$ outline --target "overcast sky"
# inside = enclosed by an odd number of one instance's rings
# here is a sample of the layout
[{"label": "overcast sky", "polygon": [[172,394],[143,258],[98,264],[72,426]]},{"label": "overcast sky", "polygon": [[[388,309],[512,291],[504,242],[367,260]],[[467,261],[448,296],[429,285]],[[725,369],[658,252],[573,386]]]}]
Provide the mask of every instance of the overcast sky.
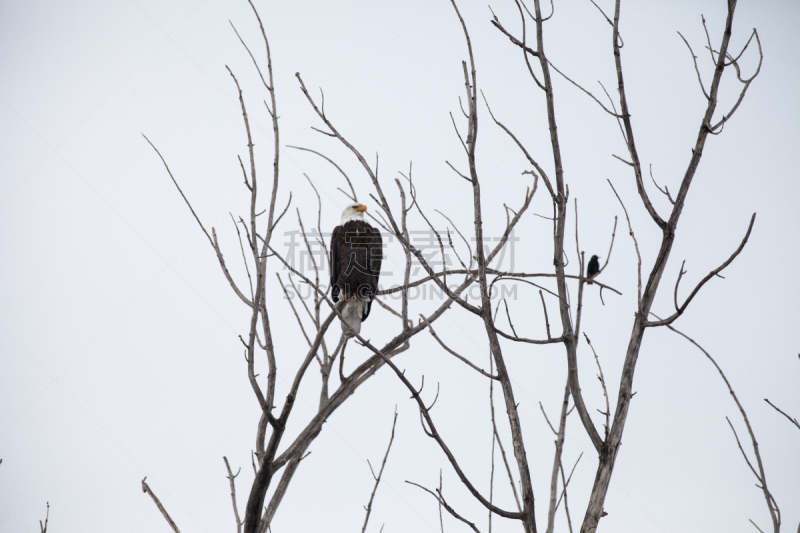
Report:
[{"label": "overcast sky", "polygon": [[[240,510],[246,501],[258,414],[237,335],[247,333],[248,314],[221,274],[215,255],[142,132],[160,149],[204,224],[215,227],[235,277],[246,279],[229,213],[246,215],[249,201],[236,156],[246,156],[246,141],[236,88],[224,65],[236,72],[247,102],[264,190],[272,172],[272,129],[262,101],[268,97],[229,19],[265,67],[259,28],[246,1],[196,0],[0,1],[0,532],[34,531],[50,501],[50,532],[170,531],[139,483],[145,476],[184,533],[235,530],[223,455],[238,469]],[[794,416],[800,415],[800,246],[799,126],[800,122],[800,3],[742,0],[735,16],[732,47],[737,53],[756,26],[765,55],[762,71],[722,134],[710,138],[689,195],[654,312],[671,313],[673,283],[685,258],[681,295],[736,249],[755,211],[756,226],[742,255],[718,278],[711,280],[676,324],[717,358],[747,410],[760,444],[769,483],[790,532],[800,520],[800,432],[762,401],[766,397]],[[320,189],[323,232],[332,230],[349,200],[336,189],[345,184],[333,167],[312,154],[285,148],[292,144],[323,151],[351,175],[359,198],[374,212],[371,183],[351,153],[311,128],[321,126],[298,88],[297,71],[315,98],[323,88],[328,116],[371,161],[379,151],[381,182],[394,195],[393,180],[412,163],[420,204],[438,229],[452,228],[439,209],[464,232],[472,232],[472,190],[444,162],[467,168],[449,113],[465,131],[459,108],[466,48],[457,18],[447,0],[356,2],[257,2],[272,47],[281,130],[281,207],[292,192],[292,206],[273,239],[278,248],[290,252],[299,208],[307,227],[315,221],[318,203],[303,173]],[[702,353],[669,330],[647,331],[636,372],[633,400],[600,531],[631,532],[754,531],[747,519],[769,528],[768,510],[724,417],[728,416],[743,439],[747,430],[722,380]],[[396,377],[384,368],[338,410],[309,450],[275,518],[273,532],[359,530],[373,482],[366,460],[379,463],[388,441],[394,405],[399,413],[397,435],[371,517],[369,531],[439,531],[438,509],[433,498],[404,481],[436,486],[442,468],[446,498],[485,532],[487,514],[459,483],[438,447],[423,434],[415,406]],[[611,156],[628,156],[616,123],[586,96],[554,74],[557,119],[570,195],[580,206],[580,242],[587,255],[607,255],[615,215],[620,217],[613,252],[602,280],[624,294],[587,292],[583,327],[597,350],[614,400],[636,303],[636,254],[608,179],[626,201],[648,273],[661,237],[640,202],[631,169]],[[659,182],[676,192],[691,154],[706,103],[679,30],[694,47],[706,85],[713,75],[700,14],[717,44],[725,22],[725,0],[710,2],[636,1],[622,5],[623,67],[640,156]],[[413,379],[442,387],[434,416],[469,476],[488,494],[491,442],[486,380],[441,350],[425,332],[396,361]],[[529,77],[520,52],[492,26],[486,2],[461,2],[475,52],[479,84],[494,111],[549,170],[553,167],[543,97]],[[567,374],[563,347],[506,344],[534,480],[538,524],[544,529],[554,442],[537,403],[555,417]],[[555,65],[598,95],[615,84],[610,28],[590,2],[556,2],[555,16],[545,26],[546,50]],[[505,226],[504,203],[516,209],[531,181],[526,160],[490,119],[481,100],[478,157],[486,235],[496,238]],[[549,200],[541,188],[501,265],[517,271],[546,272],[552,269],[552,233]],[[275,279],[272,263],[268,296],[279,361],[279,394],[304,354],[302,335]],[[598,458],[575,414],[568,422],[564,461],[571,467],[583,451],[569,493],[573,524],[583,517]],[[456,308],[438,323],[437,332],[451,347],[481,366],[488,366],[488,347],[480,320]],[[509,297],[510,311],[519,334],[540,339],[546,334],[536,290],[521,284]],[[592,353],[582,341],[579,353],[583,392],[592,412],[604,406]],[[310,370],[288,432],[294,436],[318,404],[319,374]],[[397,320],[376,305],[361,332],[379,346],[397,333]],[[384,286],[402,279],[402,251],[391,242],[383,269]],[[512,0],[491,3],[507,29],[521,31]],[[494,502],[510,510],[514,506],[508,482],[497,470]],[[730,108],[741,86],[727,73],[717,114]],[[572,210],[567,239],[568,273],[577,273]],[[419,293],[410,315],[428,312],[438,299]],[[667,214],[670,203],[647,183],[657,209]],[[520,531],[519,523],[495,518],[494,530]],[[744,73],[751,73],[758,58],[752,49],[743,56]],[[368,353],[349,347],[347,365],[362,361]],[[414,231],[428,227],[417,215],[410,222]],[[465,529],[446,516],[447,531]],[[556,530],[568,530],[561,510]],[[500,431],[511,448],[506,421]]]}]

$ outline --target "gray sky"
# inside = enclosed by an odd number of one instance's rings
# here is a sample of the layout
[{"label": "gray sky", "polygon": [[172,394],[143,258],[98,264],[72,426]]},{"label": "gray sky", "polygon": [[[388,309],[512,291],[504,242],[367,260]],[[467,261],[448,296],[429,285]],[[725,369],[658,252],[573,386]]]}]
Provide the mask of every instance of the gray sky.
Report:
[{"label": "gray sky", "polygon": [[[258,169],[271,173],[271,124],[261,102],[267,95],[227,20],[231,20],[259,58],[264,58],[257,24],[246,2],[124,0],[111,2],[1,2],[0,7],[0,470],[0,532],[33,531],[50,501],[52,532],[169,531],[139,482],[145,475],[184,533],[234,530],[223,456],[242,469],[238,487],[242,509],[252,476],[250,457],[258,415],[237,336],[247,331],[247,311],[228,287],[211,249],[141,131],[158,146],[206,226],[216,226],[234,276],[245,276],[228,212],[246,214],[248,199],[235,155],[246,155],[244,127],[227,63],[240,79],[251,116]],[[787,531],[800,522],[800,433],[762,401],[766,396],[794,416],[800,415],[800,319],[798,173],[800,7],[796,2],[740,2],[731,47],[738,50],[756,26],[766,54],[762,72],[722,135],[710,138],[685,208],[654,312],[670,313],[674,278],[686,258],[682,295],[737,247],[753,211],[759,214],[749,243],[735,263],[705,287],[676,325],[714,354],[748,411]],[[349,172],[361,200],[375,210],[368,178],[350,153],[310,128],[319,127],[293,73],[299,72],[315,98],[323,87],[328,116],[364,154],[380,153],[381,181],[387,184],[412,162],[420,203],[438,228],[450,226],[434,209],[445,212],[463,231],[471,231],[471,189],[443,163],[467,166],[448,113],[458,118],[466,47],[449,1],[257,3],[272,46],[282,143],[322,150]],[[769,519],[763,498],[736,446],[725,416],[744,437],[744,424],[717,372],[698,350],[668,330],[647,331],[636,373],[634,398],[601,524],[602,531],[752,531],[748,517],[766,529]],[[303,462],[276,517],[273,531],[352,531],[360,528],[373,481],[366,460],[379,463],[388,440],[394,404],[399,412],[397,435],[373,512],[370,531],[439,531],[435,500],[403,481],[435,486],[442,467],[446,498],[485,531],[486,513],[461,486],[436,444],[424,436],[406,389],[384,368],[330,419]],[[613,181],[630,211],[647,273],[656,254],[660,235],[639,202],[631,171],[610,154],[628,155],[616,124],[586,96],[556,76],[556,111],[571,196],[580,202],[580,242],[587,254],[606,255],[614,216],[620,217],[614,250],[603,280],[624,295],[587,293],[584,328],[598,351],[614,399],[636,300],[636,256],[620,208],[605,180]],[[676,190],[689,159],[705,103],[679,30],[695,47],[706,83],[712,72],[699,15],[706,15],[713,43],[720,41],[725,2],[640,2],[623,5],[623,63],[639,153],[661,184]],[[425,333],[398,360],[411,376],[443,387],[433,416],[469,475],[488,493],[491,440],[486,381],[441,351]],[[495,112],[548,168],[552,168],[543,96],[528,77],[519,51],[491,26],[487,4],[461,2],[476,54],[479,84]],[[514,376],[541,525],[545,522],[553,442],[537,403],[555,416],[564,390],[564,348],[507,344],[506,358]],[[597,94],[615,85],[609,27],[589,1],[559,5],[544,30],[549,59]],[[487,235],[498,236],[506,221],[502,205],[517,206],[530,182],[522,155],[490,120],[481,101],[478,155]],[[294,200],[274,242],[288,250],[298,207],[308,225],[315,219],[317,201],[303,173],[321,190],[323,231],[331,231],[348,201],[336,188],[345,186],[333,168],[311,154],[283,149],[279,204]],[[504,265],[515,270],[546,271],[553,265],[549,222],[526,213]],[[302,337],[276,282],[268,293],[280,365],[279,395],[304,354]],[[577,417],[570,417],[564,455],[570,466],[585,451],[570,487],[573,522],[583,515],[598,460]],[[450,346],[485,367],[489,350],[480,321],[456,308],[436,329]],[[544,336],[538,293],[521,285],[508,303],[518,332]],[[583,342],[579,354],[584,394],[593,411],[603,403],[591,353]],[[319,374],[311,370],[289,430],[297,432],[317,404]],[[377,342],[394,336],[397,321],[376,305],[362,332]],[[401,280],[402,252],[393,242],[384,265],[383,284]],[[511,1],[491,4],[507,28],[519,31],[516,9]],[[497,473],[495,502],[513,508],[508,482]],[[730,108],[740,87],[728,74],[719,110]],[[543,188],[532,202],[534,213],[551,213]],[[410,313],[424,313],[437,302],[419,296]],[[573,214],[566,248],[574,274]],[[519,530],[517,523],[495,519],[495,530]],[[647,184],[661,214],[670,205]],[[367,357],[355,347],[348,349],[348,364]],[[752,50],[744,58],[745,73],[756,66]],[[556,530],[567,530],[562,512]]]}]

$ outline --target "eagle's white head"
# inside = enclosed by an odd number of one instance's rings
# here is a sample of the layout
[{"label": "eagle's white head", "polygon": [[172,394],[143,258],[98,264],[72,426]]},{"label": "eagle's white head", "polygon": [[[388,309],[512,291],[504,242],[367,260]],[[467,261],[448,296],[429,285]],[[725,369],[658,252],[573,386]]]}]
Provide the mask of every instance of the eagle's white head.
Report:
[{"label": "eagle's white head", "polygon": [[353,203],[345,207],[342,213],[341,220],[341,224],[345,224],[347,222],[351,220],[364,220],[364,213],[367,209],[366,205],[358,203]]}]

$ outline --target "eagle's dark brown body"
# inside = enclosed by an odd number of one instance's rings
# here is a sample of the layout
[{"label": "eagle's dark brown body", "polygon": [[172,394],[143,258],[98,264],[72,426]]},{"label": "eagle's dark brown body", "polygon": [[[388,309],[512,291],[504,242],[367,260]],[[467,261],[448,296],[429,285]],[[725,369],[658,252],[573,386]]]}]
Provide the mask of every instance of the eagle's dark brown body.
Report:
[{"label": "eagle's dark brown body", "polygon": [[382,239],[379,231],[363,220],[349,220],[345,224],[335,227],[331,237],[330,257],[331,277],[331,294],[334,302],[338,302],[340,298],[349,299],[353,298],[365,303],[361,317],[362,322],[368,317],[378,284],[382,260]]}]

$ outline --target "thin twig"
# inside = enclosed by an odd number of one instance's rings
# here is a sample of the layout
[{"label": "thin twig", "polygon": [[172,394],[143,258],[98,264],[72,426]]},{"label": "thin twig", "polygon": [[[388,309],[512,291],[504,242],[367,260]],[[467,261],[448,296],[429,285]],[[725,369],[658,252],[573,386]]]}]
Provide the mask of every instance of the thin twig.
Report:
[{"label": "thin twig", "polygon": [[440,489],[434,492],[419,484],[406,480],[406,483],[417,487],[425,491],[435,497],[440,505],[444,507],[452,516],[469,526],[475,533],[480,533],[475,524],[465,519],[452,508],[444,499]]},{"label": "thin twig", "polygon": [[629,229],[629,233],[634,243],[638,261],[637,265],[638,293],[638,309],[641,309],[642,301],[642,277],[641,268],[642,262],[637,240],[635,236],[627,210],[625,206],[610,180],[607,180],[624,211]]},{"label": "thin twig", "polygon": [[180,533],[179,529],[166,510],[163,506],[160,501],[150,488],[146,481],[146,476],[142,481],[142,488],[143,492],[149,494],[158,508],[161,513],[172,529],[176,533]]},{"label": "thin twig", "polygon": [[287,149],[288,148],[305,151],[315,154],[321,157],[327,161],[335,167],[342,175],[345,179],[350,189],[352,195],[351,198],[354,202],[358,202],[356,193],[350,179],[344,171],[334,161],[323,154],[317,151],[307,148],[296,146],[291,145],[287,145]]},{"label": "thin twig", "polygon": [[[490,399],[490,407],[493,435],[493,437],[497,444],[501,452],[501,455],[512,491],[518,510],[522,509],[514,480],[505,451],[497,429],[493,397],[493,382],[490,382],[490,389],[489,393]],[[490,354],[489,358],[490,362],[490,370],[493,370],[493,360]]]},{"label": "thin twig", "polygon": [[41,520],[39,520],[40,528],[40,533],[47,533],[48,524],[49,520],[49,513],[50,505],[49,507],[49,502],[50,501],[46,502],[47,508],[46,517],[44,522],[43,524]]},{"label": "thin twig", "polygon": [[366,514],[364,523],[362,527],[362,533],[365,533],[371,512],[374,499],[376,493],[384,470],[395,434],[395,430],[397,418],[397,409],[395,405],[395,410],[390,440],[383,459],[380,470],[377,476],[373,475],[375,479],[375,484],[368,503],[366,507]]},{"label": "thin twig", "polygon": [[758,466],[758,471],[754,468],[743,449],[735,430],[729,419],[726,417],[731,428],[734,434],[738,445],[745,460],[759,482],[773,523],[775,533],[779,533],[781,521],[780,511],[775,500],[767,486],[766,476],[758,444],[754,432],[744,409],[727,378],[721,368],[709,353],[693,339],[669,325],[667,327],[674,332],[683,337],[696,347],[710,360],[717,370],[725,383],[741,414],[746,426],[751,439],[753,450]]},{"label": "thin twig", "polygon": [[[550,273],[526,273],[522,272],[518,273],[501,271],[487,267],[485,272],[490,275],[496,275],[501,276],[505,279],[528,278],[540,277],[555,278],[558,274]],[[376,291],[376,295],[386,295],[391,294],[426,283],[444,275],[444,272],[438,272],[433,275],[422,278],[409,283],[407,287],[403,285],[399,285],[386,289]],[[477,269],[447,269],[447,275],[460,274],[477,275]],[[593,280],[594,284],[600,287],[611,291],[622,296],[622,292],[608,285]],[[571,279],[580,280],[582,276],[565,274],[564,279]],[[545,288],[543,290],[558,297],[558,295]]]},{"label": "thin twig", "polygon": [[658,190],[667,197],[667,198],[672,205],[675,205],[675,202],[671,196],[667,186],[662,189],[658,184],[655,179],[653,175],[652,168],[652,163],[649,166],[649,172],[651,179]]},{"label": "thin twig", "polygon": [[772,403],[767,399],[765,397],[764,401],[767,403],[777,411],[784,416],[799,429],[800,429],[800,423],[798,423],[797,419],[791,417],[779,408]]},{"label": "thin twig", "polygon": [[301,331],[309,346],[311,346],[311,341],[306,332],[302,322],[293,303],[292,299],[289,295],[287,290],[280,277],[279,273],[276,272],[276,276],[283,291],[286,298],[290,305],[298,323],[301,329]]},{"label": "thin twig", "polygon": [[440,345],[446,351],[466,364],[473,369],[485,376],[493,380],[498,380],[497,376],[480,368],[447,346],[436,333],[424,315],[420,314],[422,320],[427,326],[430,333],[433,337]]},{"label": "thin twig", "polygon": [[678,30],[678,34],[684,42],[689,50],[692,56],[694,65],[699,83],[702,91],[707,100],[710,98],[704,86],[702,79],[697,62],[697,57],[692,50],[691,46],[683,35]]},{"label": "thin twig", "polygon": [[[560,470],[563,476],[562,455],[563,457],[563,446],[565,437],[567,417],[569,413],[569,400],[571,393],[569,380],[567,378],[559,421],[559,430],[555,431],[546,415],[546,414],[540,401],[540,407],[548,424],[556,435],[555,448],[555,454],[552,468],[547,528],[545,533],[553,533],[555,520],[555,515],[558,505],[556,501],[556,495],[558,487],[558,474]],[[564,483],[564,494],[566,494],[566,483]]]},{"label": "thin twig", "polygon": [[235,475],[233,474],[226,456],[223,456],[226,467],[228,474],[227,478],[229,479],[231,490],[231,496],[234,513],[237,526],[237,533],[241,533],[242,526],[242,522],[239,515],[236,498],[235,483],[235,478],[240,474],[241,468],[237,472]]},{"label": "thin twig", "polygon": [[598,378],[602,386],[604,396],[606,405],[606,410],[603,414],[605,415],[605,432],[606,440],[608,437],[608,433],[610,426],[610,409],[609,398],[603,373],[598,356],[586,333],[584,331],[584,336],[593,353],[598,367],[599,373]]},{"label": "thin twig", "polygon": [[[751,217],[747,231],[745,235],[737,248],[725,262],[705,276],[697,285],[680,307],[678,307],[675,313],[665,319],[654,322],[649,321],[645,323],[645,327],[650,327],[668,325],[675,321],[683,313],[705,283],[714,277],[719,275],[719,273],[732,263],[735,258],[739,255],[748,241],[750,235],[753,228],[756,217],[756,212]],[[680,275],[675,290],[677,296],[677,285],[680,281]]]}]

